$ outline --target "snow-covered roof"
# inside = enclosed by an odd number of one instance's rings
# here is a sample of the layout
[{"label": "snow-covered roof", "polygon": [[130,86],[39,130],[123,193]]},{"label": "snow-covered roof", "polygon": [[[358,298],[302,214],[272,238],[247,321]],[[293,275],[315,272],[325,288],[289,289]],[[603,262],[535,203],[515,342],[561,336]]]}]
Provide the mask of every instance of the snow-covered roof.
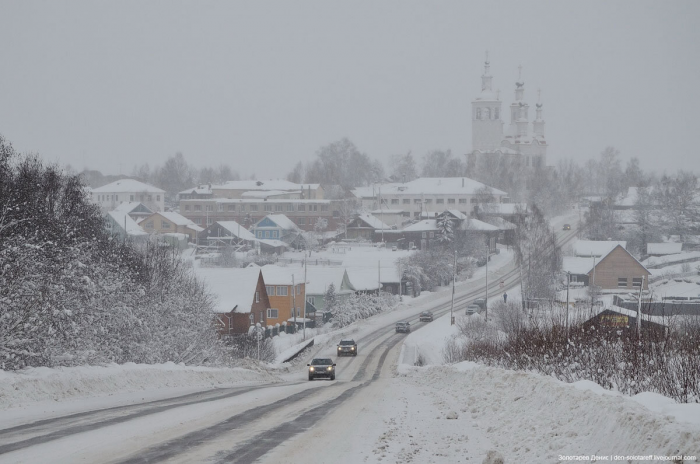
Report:
[{"label": "snow-covered roof", "polygon": [[647,243],[647,254],[652,255],[668,255],[681,253],[683,244],[681,243]]},{"label": "snow-covered roof", "polygon": [[243,190],[249,191],[256,190],[264,190],[268,191],[273,190],[280,190],[284,191],[308,189],[310,187],[315,190],[321,185],[319,184],[298,184],[282,179],[274,179],[272,180],[248,180],[228,181],[223,184],[212,185],[212,189]]},{"label": "snow-covered roof", "polygon": [[243,226],[241,226],[238,222],[230,220],[232,221],[217,221],[218,224],[224,229],[228,231],[231,235],[244,240],[252,241],[256,240],[255,236]]},{"label": "snow-covered roof", "polygon": [[448,212],[456,218],[462,220],[468,219],[468,216],[460,211],[458,210],[450,209],[452,210],[445,210]]},{"label": "snow-covered roof", "polygon": [[371,211],[371,214],[379,216],[379,215],[384,214],[400,214],[404,212],[404,210],[400,209],[376,209],[378,210]]},{"label": "snow-covered roof", "polygon": [[626,241],[599,241],[579,240],[574,244],[573,249],[574,255],[582,257],[589,256],[601,257],[607,255],[615,246],[620,245],[626,249]]},{"label": "snow-covered roof", "polygon": [[198,232],[204,230],[203,228],[197,225],[191,220],[186,218],[178,213],[172,212],[160,212],[159,214],[175,224],[180,226],[184,226]]},{"label": "snow-covered roof", "polygon": [[373,291],[379,289],[378,272],[375,268],[374,272],[367,272],[367,269],[359,268],[347,268],[348,278],[354,288],[358,291]]},{"label": "snow-covered roof", "polygon": [[92,189],[92,193],[129,193],[136,192],[165,193],[165,191],[158,188],[133,179],[122,179],[97,188]]},{"label": "snow-covered roof", "polygon": [[127,212],[123,211],[119,211],[115,210],[107,213],[128,235],[135,236],[139,236],[148,235],[128,214]]},{"label": "snow-covered roof", "polygon": [[414,224],[412,224],[404,228],[403,231],[407,232],[426,231],[434,230],[438,230],[437,224],[435,219],[425,219],[427,220],[422,220]]},{"label": "snow-covered roof", "polygon": [[205,283],[207,287],[215,297],[215,301],[212,308],[215,313],[227,313],[231,311],[235,308],[235,312],[240,313],[246,313],[250,312],[254,299],[255,292],[260,272],[260,268],[209,268],[195,267],[195,273],[198,278]]},{"label": "snow-covered roof", "polygon": [[491,214],[496,215],[510,215],[528,213],[527,204],[523,203],[488,203],[480,205],[480,211],[482,214],[489,215]]},{"label": "snow-covered roof", "polygon": [[327,267],[307,266],[307,294],[319,295],[324,294],[331,283],[335,286],[336,293],[340,292],[343,279],[345,272],[345,268],[341,267]]},{"label": "snow-covered roof", "polygon": [[255,239],[261,243],[274,248],[291,248],[288,244],[282,241],[275,239]]},{"label": "snow-covered roof", "polygon": [[263,191],[257,190],[259,191],[247,191],[242,193],[241,196],[243,198],[267,198],[295,193],[301,194],[301,190],[293,191],[271,190],[267,190]]},{"label": "snow-covered roof", "polygon": [[591,257],[563,257],[562,268],[563,272],[570,272],[571,274],[582,275],[588,274],[593,268],[595,264],[601,260]]},{"label": "snow-covered roof", "polygon": [[207,185],[208,186],[199,186],[186,189],[178,193],[179,195],[188,194],[193,194],[191,193],[203,195],[204,194],[212,194],[212,192],[211,188]]},{"label": "snow-covered roof", "polygon": [[459,226],[463,230],[488,231],[494,231],[501,230],[495,226],[479,220],[474,218],[465,221]]},{"label": "snow-covered roof", "polygon": [[259,227],[258,224],[266,219],[269,219],[275,223],[279,227],[286,230],[299,230],[299,227],[290,219],[286,215],[282,214],[269,214],[256,223],[255,227]]},{"label": "snow-covered roof", "polygon": [[147,210],[153,212],[147,207],[139,202],[121,202],[113,211],[128,213],[130,213],[136,209],[142,204],[143,208]]},{"label": "snow-covered roof", "polygon": [[366,223],[371,227],[378,230],[387,229],[391,229],[391,227],[386,224],[376,217],[371,214],[364,213],[358,215],[358,219],[360,219]]},{"label": "snow-covered roof", "polygon": [[486,222],[495,226],[500,230],[510,230],[518,228],[516,225],[500,217],[494,216],[495,217],[490,217],[484,222]]},{"label": "snow-covered roof", "polygon": [[283,267],[269,264],[261,267],[266,285],[292,285],[292,276],[294,276],[294,284],[299,284],[304,283],[304,269],[301,267]]},{"label": "snow-covered roof", "polygon": [[[392,183],[382,184],[382,186],[357,188],[353,190],[353,194],[358,197],[373,197],[378,195],[380,187],[382,196],[386,195],[390,196],[399,195],[419,195],[423,194],[430,195],[446,194],[463,195],[474,195],[478,190],[488,186],[475,180],[464,177],[456,177],[454,178],[419,178],[409,182],[401,183]],[[491,187],[491,193],[495,195],[507,195],[507,193]]]}]

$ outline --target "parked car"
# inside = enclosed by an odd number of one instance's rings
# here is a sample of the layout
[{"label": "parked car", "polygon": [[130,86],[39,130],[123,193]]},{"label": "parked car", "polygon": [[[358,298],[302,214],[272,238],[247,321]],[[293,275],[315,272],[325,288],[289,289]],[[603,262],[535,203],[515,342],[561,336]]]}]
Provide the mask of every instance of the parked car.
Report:
[{"label": "parked car", "polygon": [[357,345],[355,341],[351,339],[347,340],[341,340],[337,346],[337,356],[357,356]]},{"label": "parked car", "polygon": [[472,315],[477,313],[480,311],[480,307],[474,304],[470,305],[468,305],[466,309],[466,315]]},{"label": "parked car", "polygon": [[425,311],[421,313],[419,317],[420,322],[432,322],[433,320],[433,313],[430,311]]},{"label": "parked car", "polygon": [[335,368],[336,364],[332,362],[332,359],[328,358],[314,358],[311,363],[307,364],[308,368],[308,380],[310,381],[316,378],[328,378],[331,380],[335,380]]},{"label": "parked car", "polygon": [[409,333],[410,331],[410,323],[408,322],[397,322],[395,328],[396,329],[396,333]]},{"label": "parked car", "polygon": [[569,224],[564,224],[563,229],[564,231],[571,230],[571,225]]},{"label": "parked car", "polygon": [[484,310],[486,307],[486,300],[483,298],[478,298],[472,303],[475,305],[479,307],[481,309],[479,310]]}]

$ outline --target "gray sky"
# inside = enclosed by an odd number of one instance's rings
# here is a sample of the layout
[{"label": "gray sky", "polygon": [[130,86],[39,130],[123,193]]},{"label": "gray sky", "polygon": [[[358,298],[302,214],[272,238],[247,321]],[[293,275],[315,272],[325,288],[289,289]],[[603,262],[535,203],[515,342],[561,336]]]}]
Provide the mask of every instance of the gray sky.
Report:
[{"label": "gray sky", "polygon": [[176,2],[0,1],[0,132],[20,151],[38,152],[46,159],[110,173],[130,173],[135,163],[159,164],[179,150],[191,164],[216,165],[224,161],[244,175],[256,174],[258,178],[284,176],[298,160],[310,160],[320,146],[346,136],[371,157],[386,159],[390,154],[412,152],[418,159],[431,149],[449,149],[460,155],[471,149],[470,101],[479,93],[484,51],[489,49],[495,88],[500,89],[504,107],[512,102],[518,64],[522,64],[527,100],[533,109],[538,88],[542,89],[550,165],[560,157],[588,159],[610,144],[620,149],[624,160],[637,155],[646,169],[675,171],[680,168],[700,170],[694,120],[700,109],[700,1],[607,1],[552,2],[382,1]]}]

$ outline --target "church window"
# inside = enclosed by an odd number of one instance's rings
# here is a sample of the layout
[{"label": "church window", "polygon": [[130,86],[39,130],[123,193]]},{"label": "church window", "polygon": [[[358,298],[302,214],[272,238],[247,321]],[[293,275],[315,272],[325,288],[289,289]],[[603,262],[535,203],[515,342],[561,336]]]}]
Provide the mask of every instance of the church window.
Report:
[{"label": "church window", "polygon": [[481,108],[477,108],[476,111],[476,119],[481,119]]},{"label": "church window", "polygon": [[485,108],[484,111],[484,119],[488,120],[489,118],[490,120],[490,108]]}]

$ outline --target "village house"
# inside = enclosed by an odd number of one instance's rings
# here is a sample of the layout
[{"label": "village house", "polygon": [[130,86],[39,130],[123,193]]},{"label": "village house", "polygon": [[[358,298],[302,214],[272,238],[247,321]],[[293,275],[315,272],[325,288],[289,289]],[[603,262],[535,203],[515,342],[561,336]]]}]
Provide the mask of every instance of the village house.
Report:
[{"label": "village house", "polygon": [[190,241],[195,241],[198,233],[204,230],[202,227],[198,226],[191,221],[177,213],[173,212],[157,212],[142,220],[140,224],[145,231],[151,233],[180,233],[188,235]]},{"label": "village house", "polygon": [[91,190],[90,193],[92,202],[98,205],[104,212],[113,210],[119,206],[122,202],[140,202],[153,211],[158,212],[164,211],[165,191],[158,188],[133,179],[122,179]]},{"label": "village house", "polygon": [[147,217],[153,214],[155,212],[143,204],[139,202],[124,202],[117,206],[113,211],[121,213],[125,213],[129,215],[137,224]]},{"label": "village house", "polygon": [[197,234],[197,242],[201,245],[220,247],[231,246],[237,249],[251,249],[255,247],[256,238],[249,230],[235,221],[217,221]]},{"label": "village house", "polygon": [[251,227],[251,231],[258,240],[269,240],[279,241],[296,248],[305,248],[305,244],[301,229],[296,224],[283,214],[270,214],[259,221]]},{"label": "village house", "polygon": [[195,267],[196,276],[204,282],[215,297],[214,303],[212,308],[218,333],[223,336],[230,336],[238,334],[247,334],[250,326],[259,322],[264,328],[267,324],[267,311],[270,307],[270,302],[266,290],[264,279],[260,268],[209,268]]},{"label": "village house", "polygon": [[611,243],[606,253],[597,247],[583,246],[575,249],[589,251],[589,255],[585,257],[577,256],[563,258],[562,270],[570,275],[570,282],[582,282],[584,286],[594,285],[606,290],[617,290],[622,291],[637,290],[643,285],[643,289],[648,289],[650,272],[619,243],[605,242],[603,243]]},{"label": "village house", "polygon": [[295,267],[283,267],[272,265],[265,265],[261,269],[270,305],[267,310],[266,318],[268,326],[282,323],[293,324],[296,315],[297,325],[301,325],[305,317],[306,287],[303,268]]},{"label": "village house", "polygon": [[148,233],[143,230],[129,214],[124,211],[115,211],[106,212],[105,217],[105,227],[108,233],[112,236],[123,240],[127,238],[134,240],[144,240],[148,237]]},{"label": "village house", "polygon": [[354,218],[347,226],[347,237],[348,239],[372,241],[374,239],[376,231],[390,230],[392,228],[371,214],[363,213]]}]

